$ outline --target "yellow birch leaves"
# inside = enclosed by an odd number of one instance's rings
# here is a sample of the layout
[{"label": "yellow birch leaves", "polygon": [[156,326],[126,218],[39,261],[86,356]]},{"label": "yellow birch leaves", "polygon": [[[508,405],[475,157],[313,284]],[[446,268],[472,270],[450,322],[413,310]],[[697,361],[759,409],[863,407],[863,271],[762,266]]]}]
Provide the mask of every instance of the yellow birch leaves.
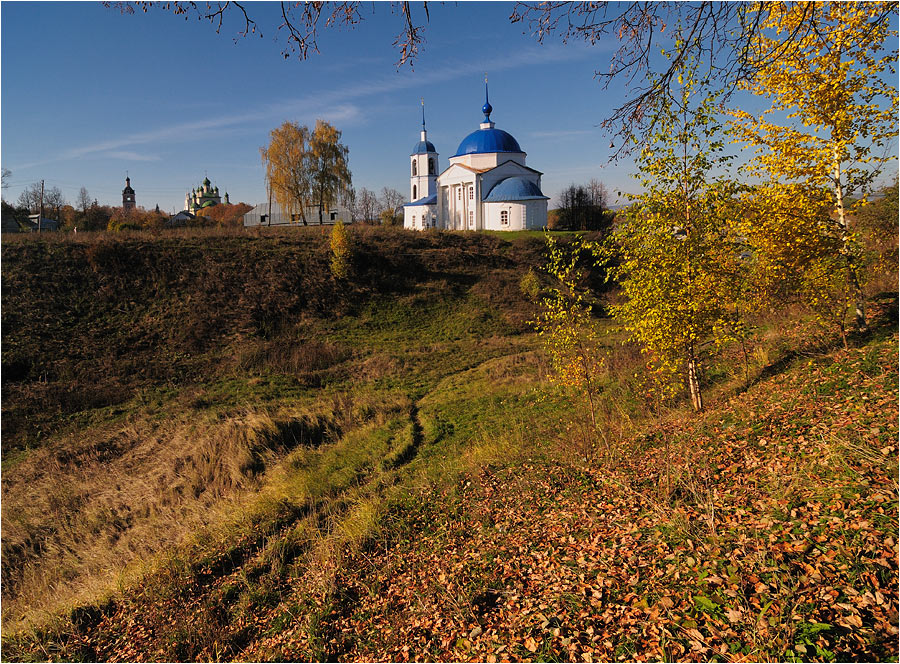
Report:
[{"label": "yellow birch leaves", "polygon": [[653,109],[656,132],[647,140],[638,159],[639,175],[645,193],[634,197],[624,220],[613,235],[611,250],[619,261],[613,272],[624,292],[626,300],[611,311],[649,358],[661,386],[675,387],[681,378],[687,382],[695,410],[703,408],[700,380],[701,348],[708,342],[721,343],[733,337],[736,324],[735,304],[742,286],[742,249],[735,232],[738,217],[734,200],[735,186],[723,174],[729,158],[723,154],[722,127],[717,123],[715,101],[686,67],[679,75],[684,85]]},{"label": "yellow birch leaves", "polygon": [[283,212],[290,215],[292,220],[295,214],[300,214],[306,224],[305,210],[310,204],[312,189],[311,173],[306,164],[310,150],[310,133],[308,128],[293,122],[285,122],[279,127],[271,131],[269,145],[259,149],[266,169],[266,179],[272,194]]},{"label": "yellow birch leaves", "polygon": [[294,122],[286,122],[270,132],[270,145],[260,148],[261,158],[266,167],[266,180],[277,202],[284,212],[307,223],[306,210],[314,204],[318,206],[320,224],[323,212],[336,203],[338,195],[351,186],[351,176],[348,165],[349,153],[347,147],[340,143],[341,132],[327,122],[318,119],[313,131]]},{"label": "yellow birch leaves", "polygon": [[578,267],[579,258],[584,252],[595,252],[595,246],[578,235],[568,243],[562,244],[548,233],[547,238],[548,263],[545,269],[554,282],[540,302],[541,308],[535,324],[551,363],[551,380],[562,387],[574,389],[581,392],[590,411],[592,425],[596,430],[595,415],[595,398],[599,390],[599,380],[605,367],[604,358],[600,351],[590,305],[580,284],[582,274]]},{"label": "yellow birch leaves", "polygon": [[[883,44],[892,33],[889,22],[896,17],[896,4],[874,2],[790,3],[776,2],[756,4],[761,27],[746,56],[756,76],[742,87],[757,95],[771,100],[771,108],[757,117],[744,110],[732,110],[732,129],[738,141],[756,150],[747,173],[764,181],[746,198],[751,210],[744,226],[744,235],[757,251],[757,298],[772,301],[776,295],[799,294],[826,321],[837,322],[843,333],[847,304],[855,300],[857,325],[862,330],[866,325],[863,303],[864,260],[851,225],[851,212],[865,204],[865,195],[876,175],[889,140],[897,135],[896,49],[885,52]],[[851,205],[851,196],[860,197]]]}]

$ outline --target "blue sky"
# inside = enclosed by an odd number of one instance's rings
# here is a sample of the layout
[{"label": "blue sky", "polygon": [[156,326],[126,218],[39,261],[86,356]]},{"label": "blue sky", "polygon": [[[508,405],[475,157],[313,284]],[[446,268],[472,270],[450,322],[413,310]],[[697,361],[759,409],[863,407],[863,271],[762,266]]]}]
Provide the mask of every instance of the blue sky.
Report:
[{"label": "blue sky", "polygon": [[395,66],[399,52],[391,45],[402,24],[388,4],[362,4],[363,23],[353,29],[322,31],[319,53],[302,62],[280,56],[284,38],[276,33],[278,5],[252,2],[248,7],[265,35],[232,39],[242,27],[237,14],[228,16],[220,34],[208,23],[157,9],[129,16],[95,3],[4,2],[0,5],[2,92],[1,164],[13,172],[3,197],[13,201],[26,186],[41,179],[73,201],[82,185],[102,203],[119,204],[127,170],[139,205],[173,211],[182,209],[186,192],[208,177],[235,201],[262,202],[266,194],[259,150],[271,130],[287,120],[312,126],[321,117],[342,130],[355,186],[377,190],[387,185],[408,194],[408,155],[418,136],[421,119],[420,97],[425,97],[429,139],[437,145],[442,169],[464,136],[478,127],[483,99],[483,74],[488,71],[494,122],[515,136],[528,155],[528,164],[544,172],[543,189],[553,200],[567,184],[597,178],[611,191],[635,191],[631,161],[610,164],[610,138],[597,125],[625,95],[623,88],[603,88],[594,78],[595,70],[607,68],[615,43],[563,45],[555,38],[540,46],[523,25],[508,22],[513,3],[431,3],[425,45],[413,68]]},{"label": "blue sky", "polygon": [[273,25],[273,5],[251,4],[250,9],[264,29],[264,37],[231,38],[242,27],[233,15],[218,35],[211,24],[158,10],[128,16],[94,3],[2,3],[2,165],[13,172],[5,198],[15,200],[24,187],[43,178],[49,186],[58,186],[71,202],[82,185],[102,203],[119,204],[127,170],[140,206],[182,209],[185,193],[207,176],[235,201],[264,201],[265,191],[259,148],[267,142],[269,131],[287,120],[312,125],[320,117],[342,129],[356,188],[408,190],[407,160],[420,128],[420,96],[425,98],[429,137],[439,150],[442,168],[465,135],[478,128],[483,100],[483,73],[488,71],[494,122],[514,135],[528,154],[528,164],[544,172],[544,192],[554,198],[565,185],[597,177],[614,189],[631,185],[625,168],[607,166],[610,139],[596,126],[622,92],[604,91],[593,78],[595,68],[606,66],[611,48],[555,43],[542,46],[509,21],[510,3],[432,5],[424,49],[412,69],[395,67],[399,52],[391,45],[402,24],[387,5],[363,5],[364,22],[358,28],[323,32],[318,54],[303,62],[283,58]]}]

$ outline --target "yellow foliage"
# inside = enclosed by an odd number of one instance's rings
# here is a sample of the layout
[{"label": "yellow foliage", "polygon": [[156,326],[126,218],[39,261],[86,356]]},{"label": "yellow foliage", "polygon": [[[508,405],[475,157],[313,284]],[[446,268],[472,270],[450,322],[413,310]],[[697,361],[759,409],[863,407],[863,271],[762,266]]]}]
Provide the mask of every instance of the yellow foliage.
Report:
[{"label": "yellow foliage", "polygon": [[339,194],[351,185],[351,176],[347,163],[349,150],[340,143],[341,132],[325,121],[319,119],[313,132],[306,127],[293,122],[286,122],[270,132],[270,144],[260,149],[262,160],[266,167],[266,178],[273,195],[283,211],[292,215],[299,214],[303,224],[307,224],[306,209],[314,204],[318,205],[320,220],[322,212],[334,204]]},{"label": "yellow foliage", "polygon": [[338,220],[332,228],[330,241],[332,254],[331,265],[331,270],[334,277],[338,279],[345,279],[349,276],[350,260],[350,251],[347,231],[341,220]]},{"label": "yellow foliage", "polygon": [[271,131],[269,145],[260,149],[262,160],[266,167],[266,177],[268,185],[279,206],[284,213],[292,215],[299,213],[305,226],[306,222],[305,208],[309,206],[311,198],[311,181],[310,172],[305,166],[310,147],[310,133],[308,128],[293,122],[285,122],[279,127]]},{"label": "yellow foliage", "polygon": [[595,413],[595,397],[599,390],[599,381],[606,366],[605,359],[600,348],[590,305],[580,284],[583,275],[578,267],[578,261],[583,252],[595,252],[595,246],[578,235],[567,244],[561,244],[548,233],[547,238],[548,263],[545,269],[554,282],[547,291],[547,295],[541,302],[541,309],[535,324],[549,358],[552,370],[551,379],[554,383],[565,388],[577,390],[583,395],[590,410],[592,425],[596,430]]},{"label": "yellow foliage", "polygon": [[329,123],[318,119],[311,137],[308,169],[311,173],[313,199],[319,207],[320,224],[323,211],[336,204],[339,194],[351,186],[351,176],[348,165],[349,153],[347,147],[340,143],[341,132]]},{"label": "yellow foliage", "polygon": [[610,249],[619,260],[615,273],[627,299],[612,312],[648,356],[661,393],[672,396],[683,380],[687,381],[695,409],[703,408],[700,390],[700,348],[708,342],[718,345],[743,333],[738,309],[746,270],[738,224],[741,214],[734,198],[736,186],[713,173],[726,167],[728,159],[720,155],[723,143],[714,102],[693,79],[691,68],[680,72],[684,86],[669,99],[663,97],[653,112],[656,131],[645,144],[638,161],[644,194],[633,197],[633,203],[614,235]]},{"label": "yellow foliage", "polygon": [[[754,94],[771,99],[771,108],[757,117],[744,110],[733,110],[731,126],[737,141],[753,148],[756,153],[747,171],[766,182],[747,197],[753,211],[743,229],[755,252],[757,295],[793,292],[804,296],[822,317],[843,326],[844,311],[835,303],[857,301],[857,325],[866,327],[861,286],[864,265],[848,214],[866,203],[865,195],[878,171],[879,152],[897,132],[897,90],[891,84],[898,52],[884,52],[883,45],[888,36],[896,36],[889,26],[896,16],[896,5],[876,2],[818,3],[759,3],[755,8],[761,28],[747,56],[756,75],[743,86]],[[860,196],[855,205],[847,205],[850,195]]]}]

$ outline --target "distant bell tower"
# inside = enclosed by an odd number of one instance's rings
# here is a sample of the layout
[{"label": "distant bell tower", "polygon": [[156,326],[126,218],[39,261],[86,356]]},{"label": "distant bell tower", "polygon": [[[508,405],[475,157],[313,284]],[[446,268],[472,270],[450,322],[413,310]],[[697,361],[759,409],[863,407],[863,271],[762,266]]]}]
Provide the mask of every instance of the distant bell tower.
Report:
[{"label": "distant bell tower", "polygon": [[136,208],[135,197],[135,192],[130,183],[130,178],[126,175],[126,185],[122,192],[123,202],[123,209],[127,211]]},{"label": "distant bell tower", "polygon": [[436,195],[437,191],[438,159],[438,154],[433,144],[427,140],[427,135],[425,124],[424,100],[422,100],[422,128],[420,134],[420,140],[415,146],[411,156],[410,171],[410,201],[413,202]]}]

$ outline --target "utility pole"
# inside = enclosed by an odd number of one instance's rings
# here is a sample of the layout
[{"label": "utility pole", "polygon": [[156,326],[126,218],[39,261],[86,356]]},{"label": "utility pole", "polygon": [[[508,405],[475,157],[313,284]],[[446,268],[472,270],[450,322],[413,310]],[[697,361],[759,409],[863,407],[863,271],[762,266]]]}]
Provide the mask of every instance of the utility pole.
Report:
[{"label": "utility pole", "polygon": [[44,181],[42,178],[41,183],[41,195],[39,212],[38,227],[38,233],[41,233],[42,228],[43,208],[44,185]]}]

